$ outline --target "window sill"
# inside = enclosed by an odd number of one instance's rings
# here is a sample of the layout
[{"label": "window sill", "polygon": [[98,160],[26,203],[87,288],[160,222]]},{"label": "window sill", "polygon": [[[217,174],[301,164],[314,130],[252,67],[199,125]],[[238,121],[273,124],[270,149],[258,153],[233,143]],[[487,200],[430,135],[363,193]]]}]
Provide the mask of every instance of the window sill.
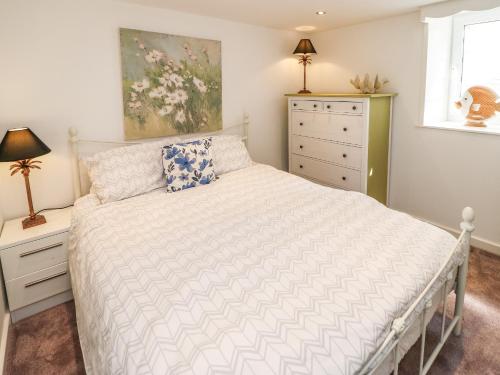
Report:
[{"label": "window sill", "polygon": [[473,133],[481,134],[500,135],[500,126],[475,127],[466,126],[462,123],[456,122],[440,122],[431,124],[420,125],[416,127],[424,128],[446,130],[459,131]]}]

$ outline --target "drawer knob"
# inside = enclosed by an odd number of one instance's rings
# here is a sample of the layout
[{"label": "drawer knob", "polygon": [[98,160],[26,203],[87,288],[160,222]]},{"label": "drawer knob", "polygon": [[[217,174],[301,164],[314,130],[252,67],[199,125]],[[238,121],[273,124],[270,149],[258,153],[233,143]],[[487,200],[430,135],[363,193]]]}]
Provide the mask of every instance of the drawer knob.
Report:
[{"label": "drawer knob", "polygon": [[332,107],[329,105],[327,105],[327,109],[330,109]]},{"label": "drawer knob", "polygon": [[344,126],[343,131],[346,132],[347,130],[346,126],[345,128]]},{"label": "drawer knob", "polygon": [[316,108],[317,106],[317,104],[314,104],[313,107]]},{"label": "drawer knob", "polygon": [[303,167],[303,165],[298,165],[300,166],[298,167],[302,169]]},{"label": "drawer knob", "polygon": [[357,106],[354,105],[352,108],[352,110],[356,111],[357,110]]},{"label": "drawer knob", "polygon": [[347,178],[344,176],[342,178],[343,181],[346,181]]},{"label": "drawer knob", "polygon": [[296,107],[297,105],[297,103],[293,103],[293,106]]},{"label": "drawer knob", "polygon": [[299,125],[302,126],[303,126],[303,122],[300,122]]},{"label": "drawer knob", "polygon": [[303,149],[303,145],[300,145],[299,148],[302,149]]},{"label": "drawer knob", "polygon": [[344,153],[342,156],[344,157],[342,158],[346,158],[347,156],[348,155]]}]

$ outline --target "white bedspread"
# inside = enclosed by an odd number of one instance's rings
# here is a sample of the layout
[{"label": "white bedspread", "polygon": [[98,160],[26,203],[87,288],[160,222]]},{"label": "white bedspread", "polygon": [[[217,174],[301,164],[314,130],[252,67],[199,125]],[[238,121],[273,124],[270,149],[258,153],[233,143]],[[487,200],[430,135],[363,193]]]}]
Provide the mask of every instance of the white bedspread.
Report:
[{"label": "white bedspread", "polygon": [[442,230],[387,208],[365,195],[323,187],[265,165],[256,165],[225,175],[215,183],[175,193],[160,190],[123,201],[98,205],[91,194],[77,201],[71,234],[70,269],[77,310],[78,329],[88,375],[123,374],[281,374],[354,374],[384,338],[392,320],[406,308],[430,280],[454,245],[456,239]]}]

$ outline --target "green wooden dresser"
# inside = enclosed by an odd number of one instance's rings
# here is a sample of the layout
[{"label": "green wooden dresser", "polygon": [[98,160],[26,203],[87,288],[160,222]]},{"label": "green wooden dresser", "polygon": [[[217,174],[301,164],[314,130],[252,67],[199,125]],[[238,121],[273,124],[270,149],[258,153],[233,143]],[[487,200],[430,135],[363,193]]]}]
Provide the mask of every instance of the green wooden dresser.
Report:
[{"label": "green wooden dresser", "polygon": [[315,93],[311,94],[287,94],[288,99],[289,167],[290,172],[326,185],[365,193],[382,203],[387,205],[389,192],[388,182],[390,171],[391,116],[393,97],[397,94],[358,94]]}]

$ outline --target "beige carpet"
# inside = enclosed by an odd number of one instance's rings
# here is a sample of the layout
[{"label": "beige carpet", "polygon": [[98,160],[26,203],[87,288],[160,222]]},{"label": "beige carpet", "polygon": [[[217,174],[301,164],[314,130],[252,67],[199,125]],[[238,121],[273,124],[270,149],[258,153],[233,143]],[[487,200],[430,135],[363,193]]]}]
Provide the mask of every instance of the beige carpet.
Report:
[{"label": "beige carpet", "polygon": [[[451,337],[436,360],[430,372],[435,375],[466,374],[491,375],[500,373],[500,258],[478,250],[473,250],[471,255],[469,282],[466,295],[464,329],[461,337]],[[4,374],[15,375],[47,375],[84,374],[83,361],[78,339],[73,302],[69,302],[38,314],[17,323],[10,328]],[[418,373],[419,343],[410,350],[401,365],[400,374],[411,375]],[[431,345],[438,340],[440,331],[440,316],[435,316],[428,329],[428,344]]]}]

